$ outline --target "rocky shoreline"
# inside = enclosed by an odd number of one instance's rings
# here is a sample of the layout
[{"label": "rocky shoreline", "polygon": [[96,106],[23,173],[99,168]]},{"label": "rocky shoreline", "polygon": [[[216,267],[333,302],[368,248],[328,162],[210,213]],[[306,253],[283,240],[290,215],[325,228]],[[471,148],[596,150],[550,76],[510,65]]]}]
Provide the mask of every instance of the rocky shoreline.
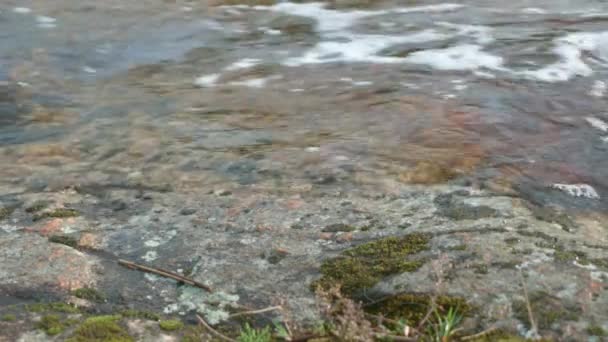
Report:
[{"label": "rocky shoreline", "polygon": [[[523,284],[529,293],[541,336],[577,340],[588,336],[588,328],[605,323],[607,294],[603,285],[608,275],[606,249],[595,244],[604,227],[582,216],[570,218],[568,230],[553,218],[560,216],[539,216],[530,204],[513,196],[498,195],[476,189],[450,185],[425,187],[393,184],[391,192],[345,192],[336,187],[329,191],[325,186],[286,195],[244,188],[212,191],[208,194],[196,194],[196,202],[187,194],[91,185],[57,192],[14,196],[12,210],[5,210],[2,223],[1,284],[3,291],[1,315],[15,315],[15,321],[0,323],[10,339],[32,340],[43,332],[21,333],[35,327],[42,314],[26,309],[33,304],[49,302],[73,303],[89,314],[113,314],[126,310],[140,310],[192,322],[192,314],[197,312],[215,324],[228,317],[235,304],[256,307],[270,306],[280,300],[298,322],[319,319],[311,284],[320,278],[344,284],[346,292],[367,299],[406,294],[451,296],[460,298],[472,311],[466,321],[467,331],[479,331],[495,326],[513,333],[524,333],[530,329],[524,299]],[[213,287],[213,293],[118,266],[117,259],[125,259],[181,273]],[[391,265],[391,255],[409,248],[381,244],[388,239],[407,239],[417,234],[423,238],[422,245],[411,251],[414,264],[404,267]],[[355,255],[362,245],[372,251],[363,260],[373,260],[368,269],[348,263],[331,263],[336,256]],[[103,294],[102,301],[75,298],[74,291],[89,287]],[[397,257],[392,261],[400,264],[411,257]],[[376,263],[373,248],[380,248]],[[380,272],[373,270],[385,264]]]}]

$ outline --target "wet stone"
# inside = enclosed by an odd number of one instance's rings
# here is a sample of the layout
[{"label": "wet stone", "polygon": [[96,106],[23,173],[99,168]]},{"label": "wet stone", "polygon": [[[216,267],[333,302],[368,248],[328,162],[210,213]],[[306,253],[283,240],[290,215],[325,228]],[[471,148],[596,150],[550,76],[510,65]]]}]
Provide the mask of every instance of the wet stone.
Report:
[{"label": "wet stone", "polygon": [[192,208],[184,208],[180,210],[180,214],[186,216],[191,215],[195,213],[196,213],[196,209]]}]

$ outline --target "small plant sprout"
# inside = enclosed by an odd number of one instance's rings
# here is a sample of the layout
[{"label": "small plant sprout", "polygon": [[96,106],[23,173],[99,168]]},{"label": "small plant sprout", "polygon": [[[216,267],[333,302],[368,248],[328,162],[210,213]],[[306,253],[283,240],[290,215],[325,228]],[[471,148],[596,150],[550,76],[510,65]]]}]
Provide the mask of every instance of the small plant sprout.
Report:
[{"label": "small plant sprout", "polygon": [[258,330],[253,328],[248,324],[246,323],[239,336],[237,339],[238,342],[270,342],[272,337],[270,327],[265,327],[264,329]]},{"label": "small plant sprout", "polygon": [[448,311],[443,316],[436,310],[434,311],[436,322],[428,327],[428,334],[432,341],[439,342],[448,342],[454,334],[458,329],[456,328],[462,320],[462,316],[455,307],[450,307]]}]

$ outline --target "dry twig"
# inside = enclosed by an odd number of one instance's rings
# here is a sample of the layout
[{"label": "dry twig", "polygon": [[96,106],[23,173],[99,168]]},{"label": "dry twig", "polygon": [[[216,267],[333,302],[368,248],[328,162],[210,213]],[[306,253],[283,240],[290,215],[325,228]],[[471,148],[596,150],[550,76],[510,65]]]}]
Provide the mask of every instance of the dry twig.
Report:
[{"label": "dry twig", "polygon": [[528,294],[527,289],[523,275],[522,271],[520,269],[519,273],[524,293],[524,296],[529,317],[531,327],[533,330],[536,335],[538,331],[538,330],[535,319],[534,318],[533,313]]},{"label": "dry twig", "polygon": [[237,342],[237,341],[222,334],[211,327],[201,316],[197,314],[196,316],[199,321],[211,334],[220,339],[229,342]]},{"label": "dry twig", "polygon": [[466,341],[476,339],[483,336],[487,335],[497,330],[499,328],[495,327],[492,327],[485,330],[475,334],[462,337],[461,339],[462,341]]},{"label": "dry twig", "polygon": [[151,267],[146,266],[134,263],[126,260],[121,259],[117,261],[119,264],[129,268],[139,270],[145,272],[150,273],[169,278],[182,282],[189,285],[201,288],[209,292],[214,292],[210,287],[206,285],[189,278],[183,276],[176,273],[157,268]]},{"label": "dry twig", "polygon": [[265,308],[263,309],[255,310],[240,312],[230,315],[229,318],[232,318],[243,315],[252,315],[259,314],[271,311],[279,310],[283,310],[281,306],[273,306],[271,307]]}]

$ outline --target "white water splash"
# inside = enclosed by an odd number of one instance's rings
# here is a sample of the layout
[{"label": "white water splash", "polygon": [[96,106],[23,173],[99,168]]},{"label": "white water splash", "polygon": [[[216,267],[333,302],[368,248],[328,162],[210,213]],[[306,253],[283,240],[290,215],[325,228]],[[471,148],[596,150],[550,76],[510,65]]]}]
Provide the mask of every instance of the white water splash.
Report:
[{"label": "white water splash", "polygon": [[553,52],[561,59],[557,62],[537,70],[529,71],[523,71],[521,74],[530,78],[547,82],[562,82],[567,81],[576,76],[590,76],[593,72],[592,68],[583,60],[583,52],[598,52],[598,55],[608,54],[608,50],[601,52],[605,49],[604,45],[608,44],[608,31],[599,33],[576,33],[570,34],[556,40]]},{"label": "white water splash", "polygon": [[55,28],[56,26],[56,21],[58,21],[54,18],[46,16],[37,16],[36,19],[37,22],[39,27],[44,28]]},{"label": "white water splash", "polygon": [[234,71],[236,70],[250,68],[263,62],[259,59],[251,58],[244,58],[226,67],[224,70],[229,71]]},{"label": "white water splash", "polygon": [[17,7],[13,8],[13,10],[14,13],[23,14],[28,14],[32,12],[33,11],[29,8],[23,7]]},{"label": "white water splash", "polygon": [[603,97],[608,89],[606,82],[597,80],[593,84],[591,89],[588,94],[594,97]]},{"label": "white water splash", "polygon": [[591,126],[604,132],[608,132],[608,123],[607,123],[600,119],[592,117],[588,117],[584,119],[591,125]]},{"label": "white water splash", "polygon": [[555,184],[551,187],[563,191],[574,197],[580,197],[592,199],[599,199],[600,197],[599,195],[593,187],[587,184]]},{"label": "white water splash", "polygon": [[197,78],[194,82],[195,85],[199,87],[211,87],[215,86],[217,81],[220,77],[220,74],[210,74],[208,75],[204,75]]},{"label": "white water splash", "polygon": [[473,71],[483,68],[494,70],[502,70],[503,58],[482,51],[482,47],[478,45],[467,44],[442,49],[426,50],[416,52],[407,57],[406,61],[411,63],[427,65],[436,69],[443,70],[469,70]]}]

